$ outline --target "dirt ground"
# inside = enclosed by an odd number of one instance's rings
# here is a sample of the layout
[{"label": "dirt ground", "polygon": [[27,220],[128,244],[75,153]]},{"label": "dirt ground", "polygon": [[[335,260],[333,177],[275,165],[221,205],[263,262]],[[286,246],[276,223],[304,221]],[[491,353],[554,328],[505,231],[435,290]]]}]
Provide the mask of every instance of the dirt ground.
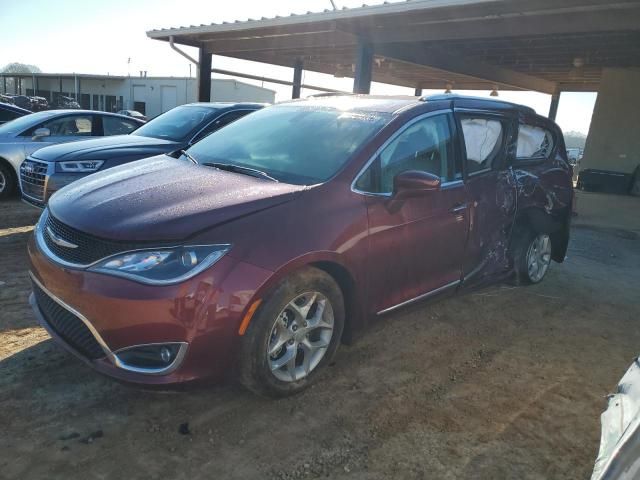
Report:
[{"label": "dirt ground", "polygon": [[[599,223],[596,213],[574,228],[567,261],[562,265],[554,264],[543,284],[519,289],[501,285],[392,314],[379,322],[356,345],[340,348],[336,361],[317,385],[297,397],[276,401],[258,398],[232,385],[173,393],[150,392],[120,384],[98,375],[56,346],[36,323],[27,303],[29,288],[24,244],[37,217],[37,211],[14,200],[0,204],[0,479],[198,478],[243,479],[353,478],[362,479],[584,479],[590,475],[599,443],[599,416],[605,405],[605,397],[640,351],[640,224],[623,229]],[[584,204],[616,203],[616,197],[589,197]],[[604,215],[610,217],[615,208],[603,208]],[[631,206],[637,215],[640,199]]]}]

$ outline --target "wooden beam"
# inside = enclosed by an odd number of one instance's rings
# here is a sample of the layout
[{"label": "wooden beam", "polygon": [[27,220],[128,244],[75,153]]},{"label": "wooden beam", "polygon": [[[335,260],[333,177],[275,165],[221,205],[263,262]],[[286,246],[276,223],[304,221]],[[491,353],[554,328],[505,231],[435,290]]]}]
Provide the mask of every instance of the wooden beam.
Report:
[{"label": "wooden beam", "polygon": [[294,70],[292,92],[292,99],[296,99],[300,98],[302,81],[303,62],[301,60],[297,60],[294,65]]},{"label": "wooden beam", "polygon": [[558,88],[552,95],[548,117],[550,119],[555,122],[557,114],[559,105],[559,104],[561,93],[561,92]]},{"label": "wooden beam", "polygon": [[198,91],[198,102],[211,102],[211,78],[212,54],[208,52],[203,48],[200,48],[199,53],[199,62],[197,79]]},{"label": "wooden beam", "polygon": [[375,44],[374,49],[375,53],[385,57],[415,64],[434,67],[439,69],[472,77],[499,84],[512,86],[521,89],[537,91],[545,93],[553,93],[556,88],[556,84],[538,77],[531,76],[511,70],[479,62],[472,59],[450,55],[434,48],[426,49],[418,45],[396,44]]},{"label": "wooden beam", "polygon": [[353,89],[353,93],[362,94],[366,94],[370,93],[370,87],[372,78],[373,56],[373,49],[371,44],[367,41],[363,39],[359,39],[355,62],[355,73]]},{"label": "wooden beam", "polygon": [[368,35],[372,42],[405,42],[478,39],[485,38],[510,38],[531,35],[541,36],[556,34],[605,32],[626,30],[637,31],[640,24],[640,4],[636,4],[635,8],[622,8],[601,12],[594,12],[563,14],[547,14],[535,16],[520,16],[480,19],[462,19],[445,22],[438,21],[416,25],[406,25],[401,28],[387,28],[383,26],[370,30],[355,31],[352,33]]},{"label": "wooden beam", "polygon": [[357,39],[353,34],[338,31],[334,32],[311,32],[304,34],[289,34],[276,36],[262,37],[235,38],[219,39],[205,39],[203,42],[207,49],[216,54],[230,55],[247,51],[268,51],[292,49],[317,49],[319,48],[330,49],[341,46],[353,46],[357,44]]}]

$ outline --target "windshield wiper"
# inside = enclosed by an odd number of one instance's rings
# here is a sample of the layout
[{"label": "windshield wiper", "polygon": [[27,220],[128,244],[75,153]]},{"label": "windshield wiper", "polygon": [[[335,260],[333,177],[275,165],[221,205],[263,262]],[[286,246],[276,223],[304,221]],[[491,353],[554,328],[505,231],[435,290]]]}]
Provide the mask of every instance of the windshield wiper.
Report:
[{"label": "windshield wiper", "polygon": [[279,181],[265,172],[254,168],[231,164],[214,162],[207,162],[201,164],[204,165],[209,166],[223,170],[239,173],[244,173],[256,177],[260,178],[264,178],[278,183]]},{"label": "windshield wiper", "polygon": [[177,151],[179,152],[182,156],[184,156],[193,163],[197,165],[199,162],[191,155],[186,151],[186,150],[182,149]]}]

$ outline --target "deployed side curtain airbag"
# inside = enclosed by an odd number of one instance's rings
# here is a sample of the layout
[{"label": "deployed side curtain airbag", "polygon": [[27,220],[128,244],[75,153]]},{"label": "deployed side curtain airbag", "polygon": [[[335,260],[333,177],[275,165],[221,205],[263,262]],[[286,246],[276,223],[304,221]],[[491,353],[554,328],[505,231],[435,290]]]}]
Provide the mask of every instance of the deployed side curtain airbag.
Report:
[{"label": "deployed side curtain airbag", "polygon": [[547,132],[546,131],[538,127],[522,124],[519,127],[517,146],[517,157],[520,158],[534,157],[540,154],[545,154],[544,149]]},{"label": "deployed side curtain airbag", "polygon": [[462,119],[461,121],[465,142],[467,156],[467,160],[482,163],[489,157],[494,150],[499,139],[502,133],[502,126],[500,122],[496,120],[478,119]]}]

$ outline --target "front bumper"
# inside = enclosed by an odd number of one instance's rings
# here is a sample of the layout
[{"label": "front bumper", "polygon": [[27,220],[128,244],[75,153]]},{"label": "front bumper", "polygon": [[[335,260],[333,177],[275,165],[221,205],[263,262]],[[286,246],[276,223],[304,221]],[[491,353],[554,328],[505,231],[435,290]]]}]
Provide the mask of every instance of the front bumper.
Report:
[{"label": "front bumper", "polygon": [[[245,311],[258,290],[270,278],[271,272],[236,260],[228,254],[212,267],[182,284],[166,286],[149,286],[125,279],[83,270],[66,268],[56,264],[43,255],[31,237],[28,246],[34,290],[39,287],[56,302],[81,319],[105,354],[88,355],[86,345],[74,344],[73,336],[63,335],[47,319],[33,294],[30,301],[37,318],[54,339],[93,368],[104,374],[129,382],[145,384],[167,384],[187,382],[199,379],[222,379],[233,367],[238,341],[238,329]],[[184,343],[185,347],[182,357],[177,359],[170,369],[162,372],[136,371],[119,362],[117,351],[135,346],[165,343]]]}]

